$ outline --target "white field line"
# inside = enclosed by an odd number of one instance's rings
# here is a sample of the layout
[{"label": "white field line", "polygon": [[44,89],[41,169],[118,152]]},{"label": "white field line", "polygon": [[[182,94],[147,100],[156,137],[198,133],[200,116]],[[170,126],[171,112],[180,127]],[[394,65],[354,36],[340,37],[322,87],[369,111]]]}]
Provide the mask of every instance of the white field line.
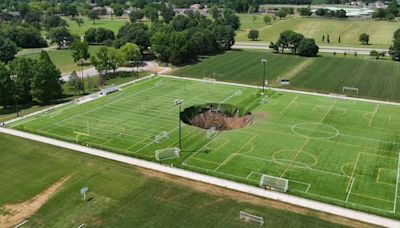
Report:
[{"label": "white field line", "polygon": [[[238,83],[226,82],[219,81],[211,82],[207,80],[194,78],[190,78],[177,76],[169,75],[159,75],[162,77],[178,79],[183,80],[187,80],[203,82],[214,83],[239,87],[245,87],[249,88],[262,89],[262,86],[258,86],[242,84]],[[315,96],[331,98],[331,96],[332,95],[313,92],[307,92],[303,91],[286,89],[276,88],[269,87],[270,90],[274,91],[292,93],[296,94],[311,95]],[[346,97],[346,100],[361,101],[370,103],[381,104],[400,106],[400,103],[394,102],[377,100],[373,99],[369,99],[352,97]]]},{"label": "white field line", "polygon": [[270,191],[252,186],[224,179],[168,166],[162,165],[148,161],[109,152],[102,150],[86,147],[54,139],[6,128],[0,128],[0,132],[52,145],[77,151],[83,153],[96,156],[153,170],[158,171],[177,176],[218,186],[262,197],[279,201],[328,213],[373,224],[375,225],[389,227],[400,227],[400,221],[395,220],[375,215],[340,207],[295,196],[277,192]]},{"label": "white field line", "polygon": [[397,204],[398,192],[399,179],[400,165],[400,152],[399,154],[398,162],[397,175],[396,180],[395,195],[394,204],[393,213],[397,212],[396,211]]},{"label": "white field line", "polygon": [[[49,111],[55,109],[71,104],[75,103],[77,101],[89,99],[91,101],[95,100],[101,97],[100,94],[100,92],[95,92],[97,93],[90,94],[86,96],[80,98],[76,100],[74,100],[60,104],[52,106],[48,108],[35,112],[22,116],[13,119],[5,122],[3,122],[7,125],[12,123],[18,121]],[[119,86],[120,88],[126,85],[135,83],[140,81],[145,80],[154,76],[155,75],[149,75],[142,78],[131,81],[127,83],[123,84]],[[94,98],[93,97],[97,95],[100,95]]]},{"label": "white field line", "polygon": [[354,177],[352,177],[351,182],[350,188],[347,195],[346,200],[347,203],[350,196],[351,192],[354,182]]}]

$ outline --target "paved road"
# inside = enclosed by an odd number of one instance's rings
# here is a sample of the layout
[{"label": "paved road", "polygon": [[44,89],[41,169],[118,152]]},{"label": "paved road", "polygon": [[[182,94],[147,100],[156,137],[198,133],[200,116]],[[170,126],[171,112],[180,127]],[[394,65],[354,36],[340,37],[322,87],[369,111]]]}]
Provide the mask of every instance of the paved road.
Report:
[{"label": "paved road", "polygon": [[[159,65],[156,61],[145,61],[142,66],[139,67],[139,71],[148,71],[156,68],[160,66]],[[94,76],[99,75],[98,71],[94,68],[96,67],[90,67],[92,68],[84,69],[83,72],[83,76],[84,78]],[[135,68],[137,67],[121,67],[116,70],[119,72],[130,72],[138,70]],[[62,76],[62,80],[64,81],[68,81],[71,74],[63,74]],[[78,77],[80,77],[82,76],[82,72],[81,71],[77,71]]]},{"label": "paved road", "polygon": [[[319,46],[319,52],[330,53],[336,52],[337,53],[345,53],[343,52],[352,53],[357,52],[357,54],[365,55],[369,55],[369,54],[371,50],[384,51],[388,51],[387,49],[371,48],[348,47],[328,46]],[[255,43],[245,42],[236,42],[235,45],[234,44],[232,48],[237,49],[252,49],[267,50],[271,49],[268,47],[269,43],[270,42],[259,42]]]}]

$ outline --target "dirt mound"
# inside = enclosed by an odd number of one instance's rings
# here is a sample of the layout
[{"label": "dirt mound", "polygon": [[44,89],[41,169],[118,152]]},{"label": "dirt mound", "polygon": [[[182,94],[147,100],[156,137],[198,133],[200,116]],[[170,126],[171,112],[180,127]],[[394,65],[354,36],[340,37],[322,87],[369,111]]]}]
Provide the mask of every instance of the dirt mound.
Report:
[{"label": "dirt mound", "polygon": [[222,104],[207,104],[205,105],[193,106],[184,110],[181,114],[181,118],[183,122],[190,125],[205,129],[209,129],[214,127],[217,130],[230,130],[242,128],[246,127],[252,123],[252,117],[251,113],[241,114],[240,108],[235,107],[230,105]]}]

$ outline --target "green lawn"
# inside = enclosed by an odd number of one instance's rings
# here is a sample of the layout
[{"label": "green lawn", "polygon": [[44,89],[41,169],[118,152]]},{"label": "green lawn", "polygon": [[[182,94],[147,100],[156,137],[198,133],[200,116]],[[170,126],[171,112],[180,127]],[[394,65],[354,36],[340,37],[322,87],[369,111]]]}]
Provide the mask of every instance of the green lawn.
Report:
[{"label": "green lawn", "polygon": [[[307,37],[314,38],[319,45],[362,46],[358,40],[360,33],[366,33],[370,35],[370,45],[368,47],[388,48],[392,41],[393,34],[400,26],[400,22],[377,21],[373,20],[344,20],[320,18],[310,18],[294,17],[282,20],[278,20],[272,25],[265,25],[261,28],[260,25],[261,19],[256,21],[257,22],[253,25],[251,18],[253,16],[248,15],[240,17],[245,21],[243,26],[237,35],[237,41],[250,41],[247,37],[248,29],[253,28],[258,28],[260,31],[260,40],[265,41],[277,41],[280,33],[286,30],[292,30],[303,34]],[[330,43],[326,43],[326,37],[328,33],[330,36]],[[322,42],[322,36],[325,35],[325,42]],[[341,43],[338,43],[338,37],[341,36]]]},{"label": "green lawn", "polygon": [[245,51],[235,50],[219,55],[201,58],[199,63],[180,68],[173,72],[172,74],[180,76],[185,76],[199,78],[214,78],[213,74],[215,69],[215,75],[217,80],[236,82],[257,85],[261,85],[263,74],[263,66],[261,62],[262,57],[268,59],[266,79],[273,80],[288,73],[291,69],[305,61],[306,59],[298,56],[284,55],[278,55],[265,51]]},{"label": "green lawn", "polygon": [[86,17],[81,17],[84,21],[84,23],[79,27],[76,21],[72,20],[69,18],[64,18],[67,22],[69,26],[70,31],[72,34],[76,34],[82,36],[84,36],[85,33],[88,29],[93,28],[100,28],[100,27],[112,30],[116,35],[120,27],[121,27],[126,24],[125,23],[129,22],[129,20],[125,15],[124,17],[118,18],[114,17],[111,21],[111,17],[104,17],[99,20],[96,20],[95,23]]},{"label": "green lawn", "polygon": [[263,67],[260,61],[263,58],[267,58],[268,62],[266,66],[266,77],[271,85],[275,87],[280,87],[279,79],[291,79],[291,84],[288,88],[329,93],[342,93],[342,87],[345,86],[359,88],[359,94],[348,94],[346,95],[395,101],[400,101],[400,91],[396,88],[400,88],[400,63],[389,60],[377,60],[364,56],[357,56],[349,55],[345,57],[342,54],[335,57],[330,54],[315,58],[304,58],[287,54],[284,55],[272,53],[265,51],[234,51],[204,59],[200,63],[180,68],[170,74],[181,76],[203,78],[203,69],[205,77],[213,77],[212,73],[215,67],[217,75],[217,80],[235,82],[256,85],[262,85]]},{"label": "green lawn", "polygon": [[[12,204],[28,200],[46,189],[55,182],[66,176],[71,176],[58,193],[52,198],[32,217],[28,218],[29,222],[23,227],[77,227],[84,222],[89,227],[210,227],[259,227],[259,225],[246,223],[239,220],[239,211],[244,210],[264,217],[266,222],[265,227],[281,227],[285,226],[298,227],[342,227],[320,219],[314,212],[308,211],[306,215],[281,210],[268,206],[268,201],[258,199],[260,203],[254,204],[241,197],[232,198],[224,193],[218,195],[198,190],[202,188],[189,187],[189,184],[196,186],[196,183],[179,184],[179,179],[167,179],[155,178],[158,174],[115,162],[84,155],[71,151],[6,135],[0,133],[0,165],[3,170],[0,174],[1,185],[0,192],[0,209],[7,204]],[[89,201],[83,201],[79,193],[79,189],[85,186],[89,187],[88,197],[93,199]]]},{"label": "green lawn", "polygon": [[[177,146],[178,139],[177,122],[178,109],[173,105],[173,100],[179,98],[184,99],[183,109],[197,104],[216,103],[227,103],[252,112],[254,118],[251,126],[242,129],[220,132],[213,138],[206,137],[206,130],[185,124],[183,128],[183,150],[178,158],[162,162],[186,169],[258,186],[262,173],[290,180],[288,194],[295,195],[398,219],[399,215],[396,190],[400,147],[399,140],[400,118],[400,108],[395,106],[298,94],[268,91],[266,100],[260,98],[256,89],[177,79],[160,78],[147,80],[125,88],[121,91],[94,101],[80,105],[76,104],[15,123],[11,127],[72,142],[81,143],[127,155],[154,161],[155,150]],[[160,143],[155,143],[155,136],[165,131],[170,137]]]},{"label": "green lawn", "polygon": [[[256,14],[238,14],[238,15],[240,19],[241,26],[240,28],[241,30],[258,29],[264,27],[265,27],[264,19],[264,15]],[[255,21],[254,19],[255,16]]]},{"label": "green lawn", "polygon": [[[81,69],[77,65],[73,60],[72,55],[72,51],[70,50],[51,49],[49,50],[48,51],[49,55],[54,64],[59,68],[62,73],[69,74],[74,70],[77,71]],[[29,57],[35,59],[39,57],[40,55],[40,49],[35,49],[31,50],[28,50],[30,51],[25,50],[20,54],[17,56],[22,56]],[[101,46],[90,46],[89,49],[90,54],[93,55],[99,50]],[[90,65],[89,65],[84,68],[90,67]]]}]

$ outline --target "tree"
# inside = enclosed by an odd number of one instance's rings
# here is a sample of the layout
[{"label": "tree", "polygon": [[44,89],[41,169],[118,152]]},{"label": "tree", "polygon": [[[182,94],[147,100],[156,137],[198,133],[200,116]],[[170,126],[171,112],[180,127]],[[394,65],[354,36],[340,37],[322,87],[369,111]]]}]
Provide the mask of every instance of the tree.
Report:
[{"label": "tree", "polygon": [[165,7],[162,11],[161,9],[161,15],[164,19],[165,22],[168,23],[174,18],[175,14],[175,12],[173,8],[169,7]]},{"label": "tree", "polygon": [[393,17],[399,14],[398,4],[397,0],[391,0],[389,4],[388,5],[387,12],[389,16],[391,14]]},{"label": "tree", "polygon": [[12,104],[13,102],[14,95],[13,93],[15,88],[14,87],[14,83],[11,79],[9,70],[8,70],[6,65],[4,63],[0,62],[0,105],[6,107]]},{"label": "tree", "polygon": [[144,14],[142,10],[134,10],[130,12],[129,17],[131,22],[134,23],[141,20],[142,18],[143,20]]},{"label": "tree", "polygon": [[335,16],[338,18],[346,18],[347,16],[346,15],[346,11],[342,9],[335,11]]},{"label": "tree", "polygon": [[305,7],[301,8],[298,10],[300,15],[303,16],[311,16],[312,14],[310,7]]},{"label": "tree", "polygon": [[73,40],[73,36],[70,33],[66,27],[58,27],[54,28],[51,28],[49,32],[48,37],[51,41],[52,44],[55,43],[58,45],[58,48],[62,48],[69,47],[69,46]]},{"label": "tree", "polygon": [[141,60],[142,56],[140,50],[140,48],[135,44],[131,43],[127,43],[119,49],[119,51],[124,61],[125,62],[129,64],[135,63],[135,65],[139,65],[137,63]]},{"label": "tree", "polygon": [[102,80],[101,79],[101,84],[104,84],[105,77],[107,74],[109,70],[111,70],[109,63],[108,48],[102,46],[96,54],[96,56],[92,56],[91,59],[92,64],[94,65],[96,69],[99,73]]},{"label": "tree", "polygon": [[16,79],[16,87],[18,96],[21,102],[30,102],[32,101],[31,90],[31,85],[32,75],[34,75],[35,67],[36,63],[37,65],[37,60],[30,58],[25,57],[21,57],[16,59],[9,63],[10,73],[17,76]]},{"label": "tree", "polygon": [[147,50],[150,45],[150,34],[148,30],[147,26],[141,23],[136,23],[132,24],[127,24],[120,28],[120,29],[117,35],[117,39],[115,41],[115,46],[118,48],[129,42],[138,45],[140,48],[142,53],[143,53]]},{"label": "tree", "polygon": [[273,19],[272,18],[270,15],[265,15],[263,19],[265,24],[272,24]]},{"label": "tree", "polygon": [[392,59],[396,61],[400,61],[400,29],[399,29],[397,30],[396,30],[393,36],[393,42],[389,49],[389,54],[391,55]]},{"label": "tree", "polygon": [[73,60],[80,65],[82,65],[86,60],[90,58],[89,47],[89,43],[86,41],[76,40],[72,43],[71,47]]},{"label": "tree", "polygon": [[364,45],[368,45],[369,43],[369,35],[365,33],[361,33],[363,34],[360,34],[359,39],[360,42]]},{"label": "tree", "polygon": [[79,17],[75,17],[77,18],[74,18],[74,20],[78,25],[78,27],[82,27],[81,26],[84,22],[85,21],[81,18]]},{"label": "tree", "polygon": [[386,9],[378,8],[380,9],[378,9],[372,13],[372,18],[382,19],[386,18],[388,13]]},{"label": "tree", "polygon": [[121,17],[123,15],[124,11],[124,9],[122,5],[118,3],[113,3],[111,6],[113,10],[116,17]]},{"label": "tree", "polygon": [[123,64],[124,60],[121,54],[117,49],[113,48],[108,48],[107,51],[108,61],[108,65],[111,70],[113,70],[113,73],[116,73],[116,70]]},{"label": "tree", "polygon": [[97,42],[96,39],[96,35],[97,29],[93,28],[90,28],[85,32],[84,39],[85,40],[90,44],[95,44]]},{"label": "tree", "polygon": [[234,11],[228,8],[226,9],[225,9],[223,13],[224,17],[224,20],[227,22],[223,24],[231,25],[234,30],[238,30],[240,28],[241,22],[240,24],[240,19],[234,12]]},{"label": "tree", "polygon": [[61,73],[56,67],[50,59],[47,52],[42,51],[39,58],[32,76],[31,91],[32,97],[38,101],[45,104],[49,103],[52,100],[59,97],[62,93],[62,86]]},{"label": "tree", "polygon": [[280,8],[277,14],[277,15],[280,19],[285,18],[288,14],[287,10],[284,8]]},{"label": "tree", "polygon": [[209,12],[212,16],[213,19],[216,20],[219,18],[220,18],[221,15],[219,10],[217,6],[213,5],[215,6],[213,6],[210,8],[210,12]]},{"label": "tree", "polygon": [[292,51],[293,54],[297,54],[297,49],[299,48],[301,41],[303,41],[305,38],[302,34],[293,32],[293,33],[290,34],[288,38],[289,39],[290,47]]},{"label": "tree", "polygon": [[18,49],[16,45],[13,41],[8,38],[4,38],[0,36],[0,62],[4,62],[6,63],[14,59],[14,58],[18,51]]},{"label": "tree", "polygon": [[100,18],[97,11],[93,10],[90,10],[88,13],[88,18],[93,21],[93,24],[95,24],[95,21],[99,19],[100,19]]},{"label": "tree", "polygon": [[154,23],[157,21],[158,21],[158,12],[156,8],[152,7],[147,5],[147,6],[144,7],[144,15]]},{"label": "tree", "polygon": [[253,41],[257,40],[259,36],[259,31],[257,30],[250,30],[248,34],[248,38],[252,40]]},{"label": "tree", "polygon": [[103,41],[111,40],[112,42],[115,38],[115,35],[113,31],[111,30],[100,27],[100,28],[97,29],[95,35],[95,39],[97,44],[101,44],[105,42]]},{"label": "tree", "polygon": [[317,16],[326,16],[327,12],[327,10],[323,8],[320,8],[316,10],[315,13]]},{"label": "tree", "polygon": [[218,25],[213,28],[212,33],[214,34],[218,50],[223,51],[230,50],[232,45],[234,45],[235,41],[235,32],[233,28],[231,26],[227,25]]},{"label": "tree", "polygon": [[314,39],[306,38],[300,42],[298,50],[298,54],[301,56],[310,57],[314,57],[318,54],[319,48],[316,44]]},{"label": "tree", "polygon": [[83,84],[79,78],[76,72],[77,71],[73,71],[69,77],[68,81],[68,85],[70,88],[70,89],[74,91],[74,95],[77,95],[77,92],[81,90],[81,85],[79,84]]},{"label": "tree", "polygon": [[45,18],[44,22],[43,24],[47,31],[51,30],[49,29],[52,28],[57,27],[68,26],[67,22],[60,17],[56,15],[52,15],[50,16]]},{"label": "tree", "polygon": [[341,36],[339,35],[338,39],[338,43],[341,43]]}]

